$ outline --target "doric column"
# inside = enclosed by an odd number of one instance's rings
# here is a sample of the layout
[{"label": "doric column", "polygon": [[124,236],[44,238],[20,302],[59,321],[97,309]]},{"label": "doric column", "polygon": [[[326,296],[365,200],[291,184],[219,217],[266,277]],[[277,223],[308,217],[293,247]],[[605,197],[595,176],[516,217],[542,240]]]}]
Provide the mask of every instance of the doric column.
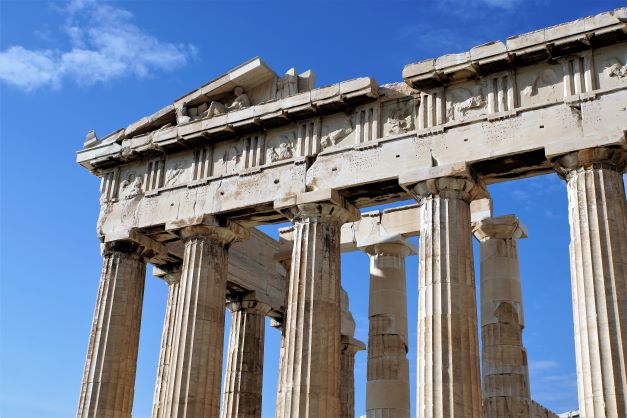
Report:
[{"label": "doric column", "polygon": [[222,418],[261,418],[265,324],[265,316],[270,310],[270,306],[258,301],[245,299],[231,302],[227,305],[231,312],[231,320],[224,390],[221,414]]},{"label": "doric column", "polygon": [[146,268],[146,262],[142,255],[143,249],[135,243],[124,241],[117,241],[104,244],[103,256],[104,260],[84,371],[77,417],[131,417],[133,399]]},{"label": "doric column", "polygon": [[477,319],[469,202],[480,190],[472,180],[462,178],[443,177],[419,182],[411,189],[421,206],[421,230],[419,252],[419,297],[417,361],[417,417],[422,418],[454,417],[455,418],[481,418],[481,398]]},{"label": "doric column", "polygon": [[167,384],[170,373],[170,366],[172,359],[172,353],[174,333],[181,274],[180,271],[168,272],[162,271],[160,277],[168,284],[168,293],[163,328],[155,389],[153,400],[152,418],[165,418],[164,411],[167,389]]},{"label": "doric column", "polygon": [[340,395],[340,418],[354,418],[355,414],[354,399],[354,371],[355,357],[356,353],[365,349],[366,347],[364,343],[354,338],[355,330],[355,322],[349,308],[349,298],[347,292],[341,287],[341,300],[340,304],[341,314],[341,372]]},{"label": "doric column", "polygon": [[233,230],[222,226],[186,226],[179,231],[185,245],[173,340],[172,357],[167,387],[164,416],[169,418],[178,417],[194,418],[198,417],[217,418],[220,413],[220,391],[221,387],[227,269],[228,265],[227,254],[228,246],[239,237]]},{"label": "doric column", "polygon": [[354,393],[354,371],[355,357],[356,353],[365,349],[365,345],[360,341],[346,335],[342,335],[341,340],[341,386],[340,398],[341,408],[339,418],[355,418]]},{"label": "doric column", "polygon": [[294,241],[290,274],[284,343],[277,401],[277,418],[332,417],[340,416],[341,341],[340,335],[340,229],[342,224],[359,216],[359,212],[349,204],[324,203],[304,203],[282,208],[294,223]]},{"label": "doric column", "polygon": [[526,350],[522,343],[522,334],[524,323],[519,265],[516,240],[527,237],[527,231],[514,214],[495,218],[482,219],[474,225],[473,231],[480,243],[481,270],[480,285],[481,323],[482,336],[483,414],[484,418],[529,418],[531,403]]},{"label": "doric column", "polygon": [[556,160],[556,168],[567,182],[571,234],[570,253],[579,401],[581,418],[615,418],[627,416],[627,209],[622,173],[625,168],[626,150],[619,148],[597,148],[573,152]]},{"label": "doric column", "polygon": [[382,238],[378,243],[369,245],[363,248],[370,255],[370,279],[368,356],[366,398],[366,410],[368,418],[410,418],[410,404],[409,363],[407,358],[408,342],[405,259],[412,250],[401,236]]}]

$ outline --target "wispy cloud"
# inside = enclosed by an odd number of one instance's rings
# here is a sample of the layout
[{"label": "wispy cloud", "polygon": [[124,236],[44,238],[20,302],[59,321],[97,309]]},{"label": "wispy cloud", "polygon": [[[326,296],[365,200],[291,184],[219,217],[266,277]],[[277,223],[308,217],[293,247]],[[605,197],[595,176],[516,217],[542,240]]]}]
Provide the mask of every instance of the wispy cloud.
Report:
[{"label": "wispy cloud", "polygon": [[436,27],[432,25],[424,23],[418,23],[398,27],[397,35],[398,41],[409,42],[420,47],[422,51],[427,50],[433,54],[456,53],[465,51],[477,44],[481,43],[481,39],[474,36],[457,28]]},{"label": "wispy cloud", "polygon": [[494,7],[502,8],[506,9],[510,9],[516,6],[521,3],[522,3],[522,0],[480,0],[476,1],[479,3],[483,3],[489,6]]},{"label": "wispy cloud", "polygon": [[[512,10],[517,6],[523,3],[523,0],[441,0],[440,4],[447,7],[454,7],[458,9],[467,10],[476,10],[477,7],[487,7],[495,9]],[[456,10],[451,10],[454,12]]]},{"label": "wispy cloud", "polygon": [[551,360],[543,360],[533,361],[533,360],[529,362],[529,370],[532,372],[537,372],[558,367],[559,363],[555,361]]},{"label": "wispy cloud", "polygon": [[558,413],[574,409],[577,405],[577,388],[576,373],[570,371],[566,371],[559,362],[552,360],[530,360],[529,367],[532,398],[547,407]]},{"label": "wispy cloud", "polygon": [[196,49],[193,45],[165,42],[148,33],[133,22],[133,15],[127,10],[93,0],[72,0],[62,10],[66,17],[64,25],[60,29],[69,42],[69,49],[30,49],[21,45],[14,45],[0,52],[0,81],[26,91],[47,87],[59,88],[66,80],[71,80],[83,86],[87,86],[130,76],[140,78],[148,76],[158,71],[172,70],[186,64],[196,53]]}]

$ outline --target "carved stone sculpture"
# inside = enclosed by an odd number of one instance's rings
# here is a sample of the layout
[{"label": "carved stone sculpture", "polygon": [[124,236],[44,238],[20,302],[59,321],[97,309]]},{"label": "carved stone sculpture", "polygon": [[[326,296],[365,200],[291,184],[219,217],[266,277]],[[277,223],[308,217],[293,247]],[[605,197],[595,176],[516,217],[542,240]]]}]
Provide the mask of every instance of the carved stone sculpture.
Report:
[{"label": "carved stone sculpture", "polygon": [[276,82],[275,93],[275,98],[280,99],[288,97],[294,95],[298,93],[298,77],[295,68],[292,68],[286,72],[284,76],[277,78]]},{"label": "carved stone sculpture", "polygon": [[352,118],[345,118],[343,127],[336,129],[332,131],[329,134],[322,136],[320,145],[322,150],[336,145],[343,139],[353,132],[354,128],[353,125]]},{"label": "carved stone sculpture", "polygon": [[183,124],[191,121],[191,117],[189,116],[188,115],[188,110],[186,106],[181,106],[176,108],[176,116],[177,124]]},{"label": "carved stone sculpture", "polygon": [[546,69],[541,73],[537,74],[532,80],[531,83],[522,89],[522,94],[528,97],[534,96],[538,94],[538,88],[544,86],[552,86],[558,84],[558,79],[557,75],[553,69]]},{"label": "carved stone sculpture", "polygon": [[212,101],[207,110],[206,110],[201,113],[199,113],[201,118],[210,118],[214,116],[226,113],[230,111],[240,110],[251,106],[250,100],[248,96],[241,87],[236,87],[233,91],[234,95],[236,96],[232,103],[228,106],[218,101]]},{"label": "carved stone sculpture", "polygon": [[170,186],[174,184],[177,178],[183,173],[184,169],[181,163],[178,163],[174,165],[174,167],[167,174],[165,184],[166,186]]},{"label": "carved stone sculpture", "polygon": [[484,107],[487,103],[483,89],[480,87],[476,87],[474,91],[464,88],[457,89],[453,95],[453,101],[447,109],[447,120],[459,120],[467,117],[468,112],[474,109],[479,109]]},{"label": "carved stone sculpture", "polygon": [[411,112],[401,106],[397,106],[389,115],[387,123],[386,135],[391,135],[403,133],[410,131],[414,128],[414,124]]},{"label": "carved stone sculpture", "polygon": [[623,64],[619,59],[614,57],[612,60],[608,60],[605,67],[604,72],[610,77],[616,77],[620,79],[626,77],[627,77],[627,64]]},{"label": "carved stone sculpture", "polygon": [[141,176],[137,176],[135,172],[131,172],[127,177],[121,184],[121,190],[120,194],[122,198],[127,199],[131,199],[138,196],[142,194],[142,185],[143,181]]}]

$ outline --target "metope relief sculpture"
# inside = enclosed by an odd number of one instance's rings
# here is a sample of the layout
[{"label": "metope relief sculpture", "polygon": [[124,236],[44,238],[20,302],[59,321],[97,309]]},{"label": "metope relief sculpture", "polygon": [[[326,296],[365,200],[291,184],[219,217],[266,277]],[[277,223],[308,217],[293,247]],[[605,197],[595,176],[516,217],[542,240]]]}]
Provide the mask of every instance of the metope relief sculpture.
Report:
[{"label": "metope relief sculpture", "polygon": [[165,176],[163,187],[166,188],[170,187],[174,187],[188,183],[189,177],[189,170],[186,168],[190,166],[189,155],[184,158],[180,157],[173,161],[167,161],[166,165]]},{"label": "metope relief sculpture", "polygon": [[453,120],[458,121],[472,118],[488,114],[485,80],[480,84],[473,83],[447,89],[446,94],[446,120],[449,121]]},{"label": "metope relief sculpture", "polygon": [[295,155],[295,147],[297,140],[294,129],[290,128],[291,129],[282,129],[269,133],[265,140],[266,152],[265,160],[266,164],[276,163],[287,160],[293,159]]},{"label": "metope relief sculpture", "polygon": [[121,199],[130,199],[144,195],[143,194],[143,183],[142,176],[138,175],[135,171],[130,171],[124,175],[124,179],[120,182],[120,190],[119,194]]},{"label": "metope relief sculpture", "polygon": [[415,126],[414,121],[414,117],[413,100],[397,100],[396,102],[389,104],[384,108],[386,116],[383,126],[383,136],[395,135],[405,133],[414,130]]},{"label": "metope relief sculpture", "polygon": [[229,175],[236,174],[239,170],[241,162],[242,152],[236,141],[231,141],[223,145],[218,153],[219,157],[216,168],[215,175]]},{"label": "metope relief sculpture", "polygon": [[531,106],[551,102],[563,100],[564,95],[563,90],[563,68],[558,65],[553,65],[547,68],[539,68],[519,69],[517,75],[517,83],[520,89],[520,93],[519,98],[521,107]]},{"label": "metope relief sculpture", "polygon": [[624,86],[627,81],[627,45],[617,50],[602,50],[598,52],[595,52],[595,57],[594,64],[597,70],[599,88],[615,88],[620,86]]},{"label": "metope relief sculpture", "polygon": [[296,141],[296,135],[293,129],[286,130],[284,129],[270,133],[266,139],[266,163],[273,163],[290,159],[294,157],[294,149]]},{"label": "metope relief sculpture", "polygon": [[338,148],[345,143],[351,143],[351,135],[355,130],[352,116],[343,114],[330,116],[324,119],[322,125],[321,132],[320,147],[321,151],[329,150]]},{"label": "metope relief sculpture", "polygon": [[622,78],[627,77],[627,65],[623,64],[618,58],[615,58],[615,62],[611,63],[606,67],[604,71],[609,77],[613,77]]}]

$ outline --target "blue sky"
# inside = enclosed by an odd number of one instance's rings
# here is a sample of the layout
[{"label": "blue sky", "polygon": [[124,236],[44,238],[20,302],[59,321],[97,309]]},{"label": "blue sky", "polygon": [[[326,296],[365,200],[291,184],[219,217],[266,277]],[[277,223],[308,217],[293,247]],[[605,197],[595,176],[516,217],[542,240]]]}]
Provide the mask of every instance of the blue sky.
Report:
[{"label": "blue sky", "polygon": [[[101,136],[156,111],[179,96],[258,54],[280,73],[294,66],[300,71],[313,68],[319,86],[368,74],[381,83],[400,81],[403,64],[466,49],[479,44],[623,6],[620,1],[598,0],[551,1],[547,0],[334,1],[287,2],[159,1],[113,2],[78,1],[0,1],[0,414],[4,417],[68,417],[75,413],[101,264],[95,227],[98,210],[98,180],[75,163],[75,154],[87,132],[93,128]],[[568,249],[569,234],[565,185],[555,174],[491,186],[496,215],[516,213],[528,227],[530,237],[519,244],[526,320],[525,340],[530,362],[532,397],[559,412],[577,407]],[[167,286],[155,278],[147,277],[134,408],[134,417],[149,417]],[[348,290],[357,326],[357,338],[367,341],[368,259],[363,253],[342,255],[343,286]],[[280,333],[268,327],[264,381],[264,417],[273,417]],[[416,340],[417,257],[408,257],[407,281],[411,342]],[[356,415],[365,414],[366,355],[362,352],[356,358]],[[409,353],[412,375],[415,379],[415,343]],[[412,410],[415,406],[415,386],[412,382]],[[264,227],[264,231],[275,235],[276,227]]]}]

